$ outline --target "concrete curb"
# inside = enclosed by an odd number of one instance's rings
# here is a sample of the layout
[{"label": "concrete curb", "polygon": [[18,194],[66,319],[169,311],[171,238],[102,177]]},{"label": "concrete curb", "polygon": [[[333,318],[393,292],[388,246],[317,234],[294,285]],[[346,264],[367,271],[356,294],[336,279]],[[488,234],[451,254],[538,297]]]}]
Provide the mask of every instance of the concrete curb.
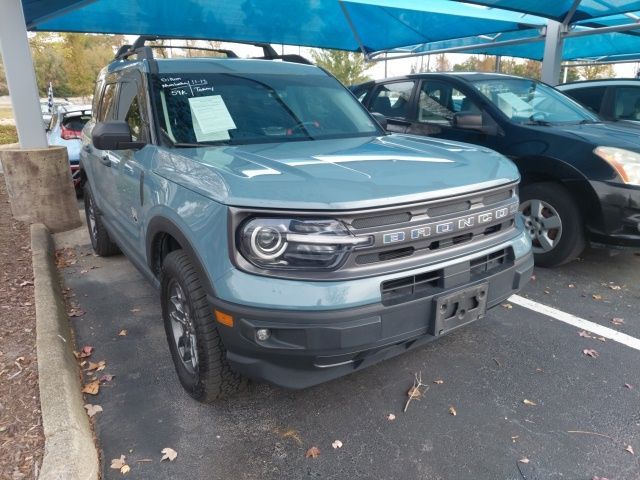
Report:
[{"label": "concrete curb", "polygon": [[89,421],[85,411],[78,366],[72,352],[73,342],[57,270],[55,264],[53,239],[44,224],[32,224],[31,229],[31,241],[35,291],[37,348],[40,396],[45,442],[45,450],[39,480],[97,480],[99,476],[99,461]]}]

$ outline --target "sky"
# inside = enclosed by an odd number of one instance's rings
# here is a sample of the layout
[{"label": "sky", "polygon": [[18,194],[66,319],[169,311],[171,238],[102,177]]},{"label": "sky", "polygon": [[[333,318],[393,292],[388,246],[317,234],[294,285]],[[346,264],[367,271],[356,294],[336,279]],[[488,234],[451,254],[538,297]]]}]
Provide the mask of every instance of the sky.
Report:
[{"label": "sky", "polygon": [[[410,73],[412,65],[420,66],[421,64],[426,68],[429,61],[428,55],[421,58],[419,57],[404,59],[390,60],[386,62],[386,67],[384,61],[376,62],[372,62],[372,67],[365,73],[371,78],[377,80],[390,77],[406,75]],[[253,46],[226,42],[221,42],[221,48],[227,48],[234,51],[240,57],[246,57],[262,55],[262,51]],[[635,77],[636,73],[640,68],[640,62],[632,62],[634,63],[616,64],[613,65],[616,78],[628,78]],[[313,48],[273,44],[274,49],[279,53],[294,54],[299,54],[307,58],[311,59],[311,51]],[[470,55],[452,53],[446,55],[451,65],[464,62]],[[126,36],[128,42],[133,42],[137,37],[135,36]],[[430,61],[433,69],[434,56]]]}]

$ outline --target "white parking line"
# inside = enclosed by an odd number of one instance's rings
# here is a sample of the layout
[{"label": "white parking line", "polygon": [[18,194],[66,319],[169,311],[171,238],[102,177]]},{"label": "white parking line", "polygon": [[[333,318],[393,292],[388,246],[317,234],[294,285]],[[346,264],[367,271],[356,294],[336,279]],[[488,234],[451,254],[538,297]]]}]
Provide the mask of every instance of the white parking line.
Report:
[{"label": "white parking line", "polygon": [[640,339],[628,335],[612,329],[548,306],[517,295],[512,295],[508,300],[509,302],[545,315],[574,326],[580,329],[585,330],[620,343],[640,351]]}]

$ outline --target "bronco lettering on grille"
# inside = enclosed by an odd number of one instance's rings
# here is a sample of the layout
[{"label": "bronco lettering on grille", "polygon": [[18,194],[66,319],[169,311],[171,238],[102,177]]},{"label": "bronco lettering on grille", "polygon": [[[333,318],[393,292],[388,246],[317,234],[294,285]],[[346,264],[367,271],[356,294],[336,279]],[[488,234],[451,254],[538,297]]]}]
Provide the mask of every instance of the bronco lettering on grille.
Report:
[{"label": "bronco lettering on grille", "polygon": [[[518,204],[515,202],[505,206],[495,208],[445,221],[435,222],[397,230],[392,232],[383,233],[381,240],[384,245],[416,240],[464,231],[478,226],[505,219],[510,215],[514,215],[518,210]],[[381,239],[377,239],[376,243],[379,243]]]}]

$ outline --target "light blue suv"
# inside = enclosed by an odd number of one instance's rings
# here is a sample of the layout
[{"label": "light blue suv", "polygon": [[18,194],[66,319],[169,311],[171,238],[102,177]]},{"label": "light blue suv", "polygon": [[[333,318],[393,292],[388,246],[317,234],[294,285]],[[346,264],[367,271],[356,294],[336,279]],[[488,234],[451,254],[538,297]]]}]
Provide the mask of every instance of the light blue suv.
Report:
[{"label": "light blue suv", "polygon": [[226,58],[154,59],[143,37],[127,48],[98,77],[91,120],[84,129],[81,162],[87,218],[93,249],[102,256],[122,252],[160,291],[165,330],[179,379],[187,391],[198,400],[211,401],[236,391],[248,377],[291,388],[302,388],[335,378],[425,343],[476,319],[527,284],[533,267],[530,242],[518,213],[518,170],[508,159],[490,150],[461,143],[387,133],[336,78],[296,57],[282,58],[266,47],[264,59],[238,59],[229,51]]}]

